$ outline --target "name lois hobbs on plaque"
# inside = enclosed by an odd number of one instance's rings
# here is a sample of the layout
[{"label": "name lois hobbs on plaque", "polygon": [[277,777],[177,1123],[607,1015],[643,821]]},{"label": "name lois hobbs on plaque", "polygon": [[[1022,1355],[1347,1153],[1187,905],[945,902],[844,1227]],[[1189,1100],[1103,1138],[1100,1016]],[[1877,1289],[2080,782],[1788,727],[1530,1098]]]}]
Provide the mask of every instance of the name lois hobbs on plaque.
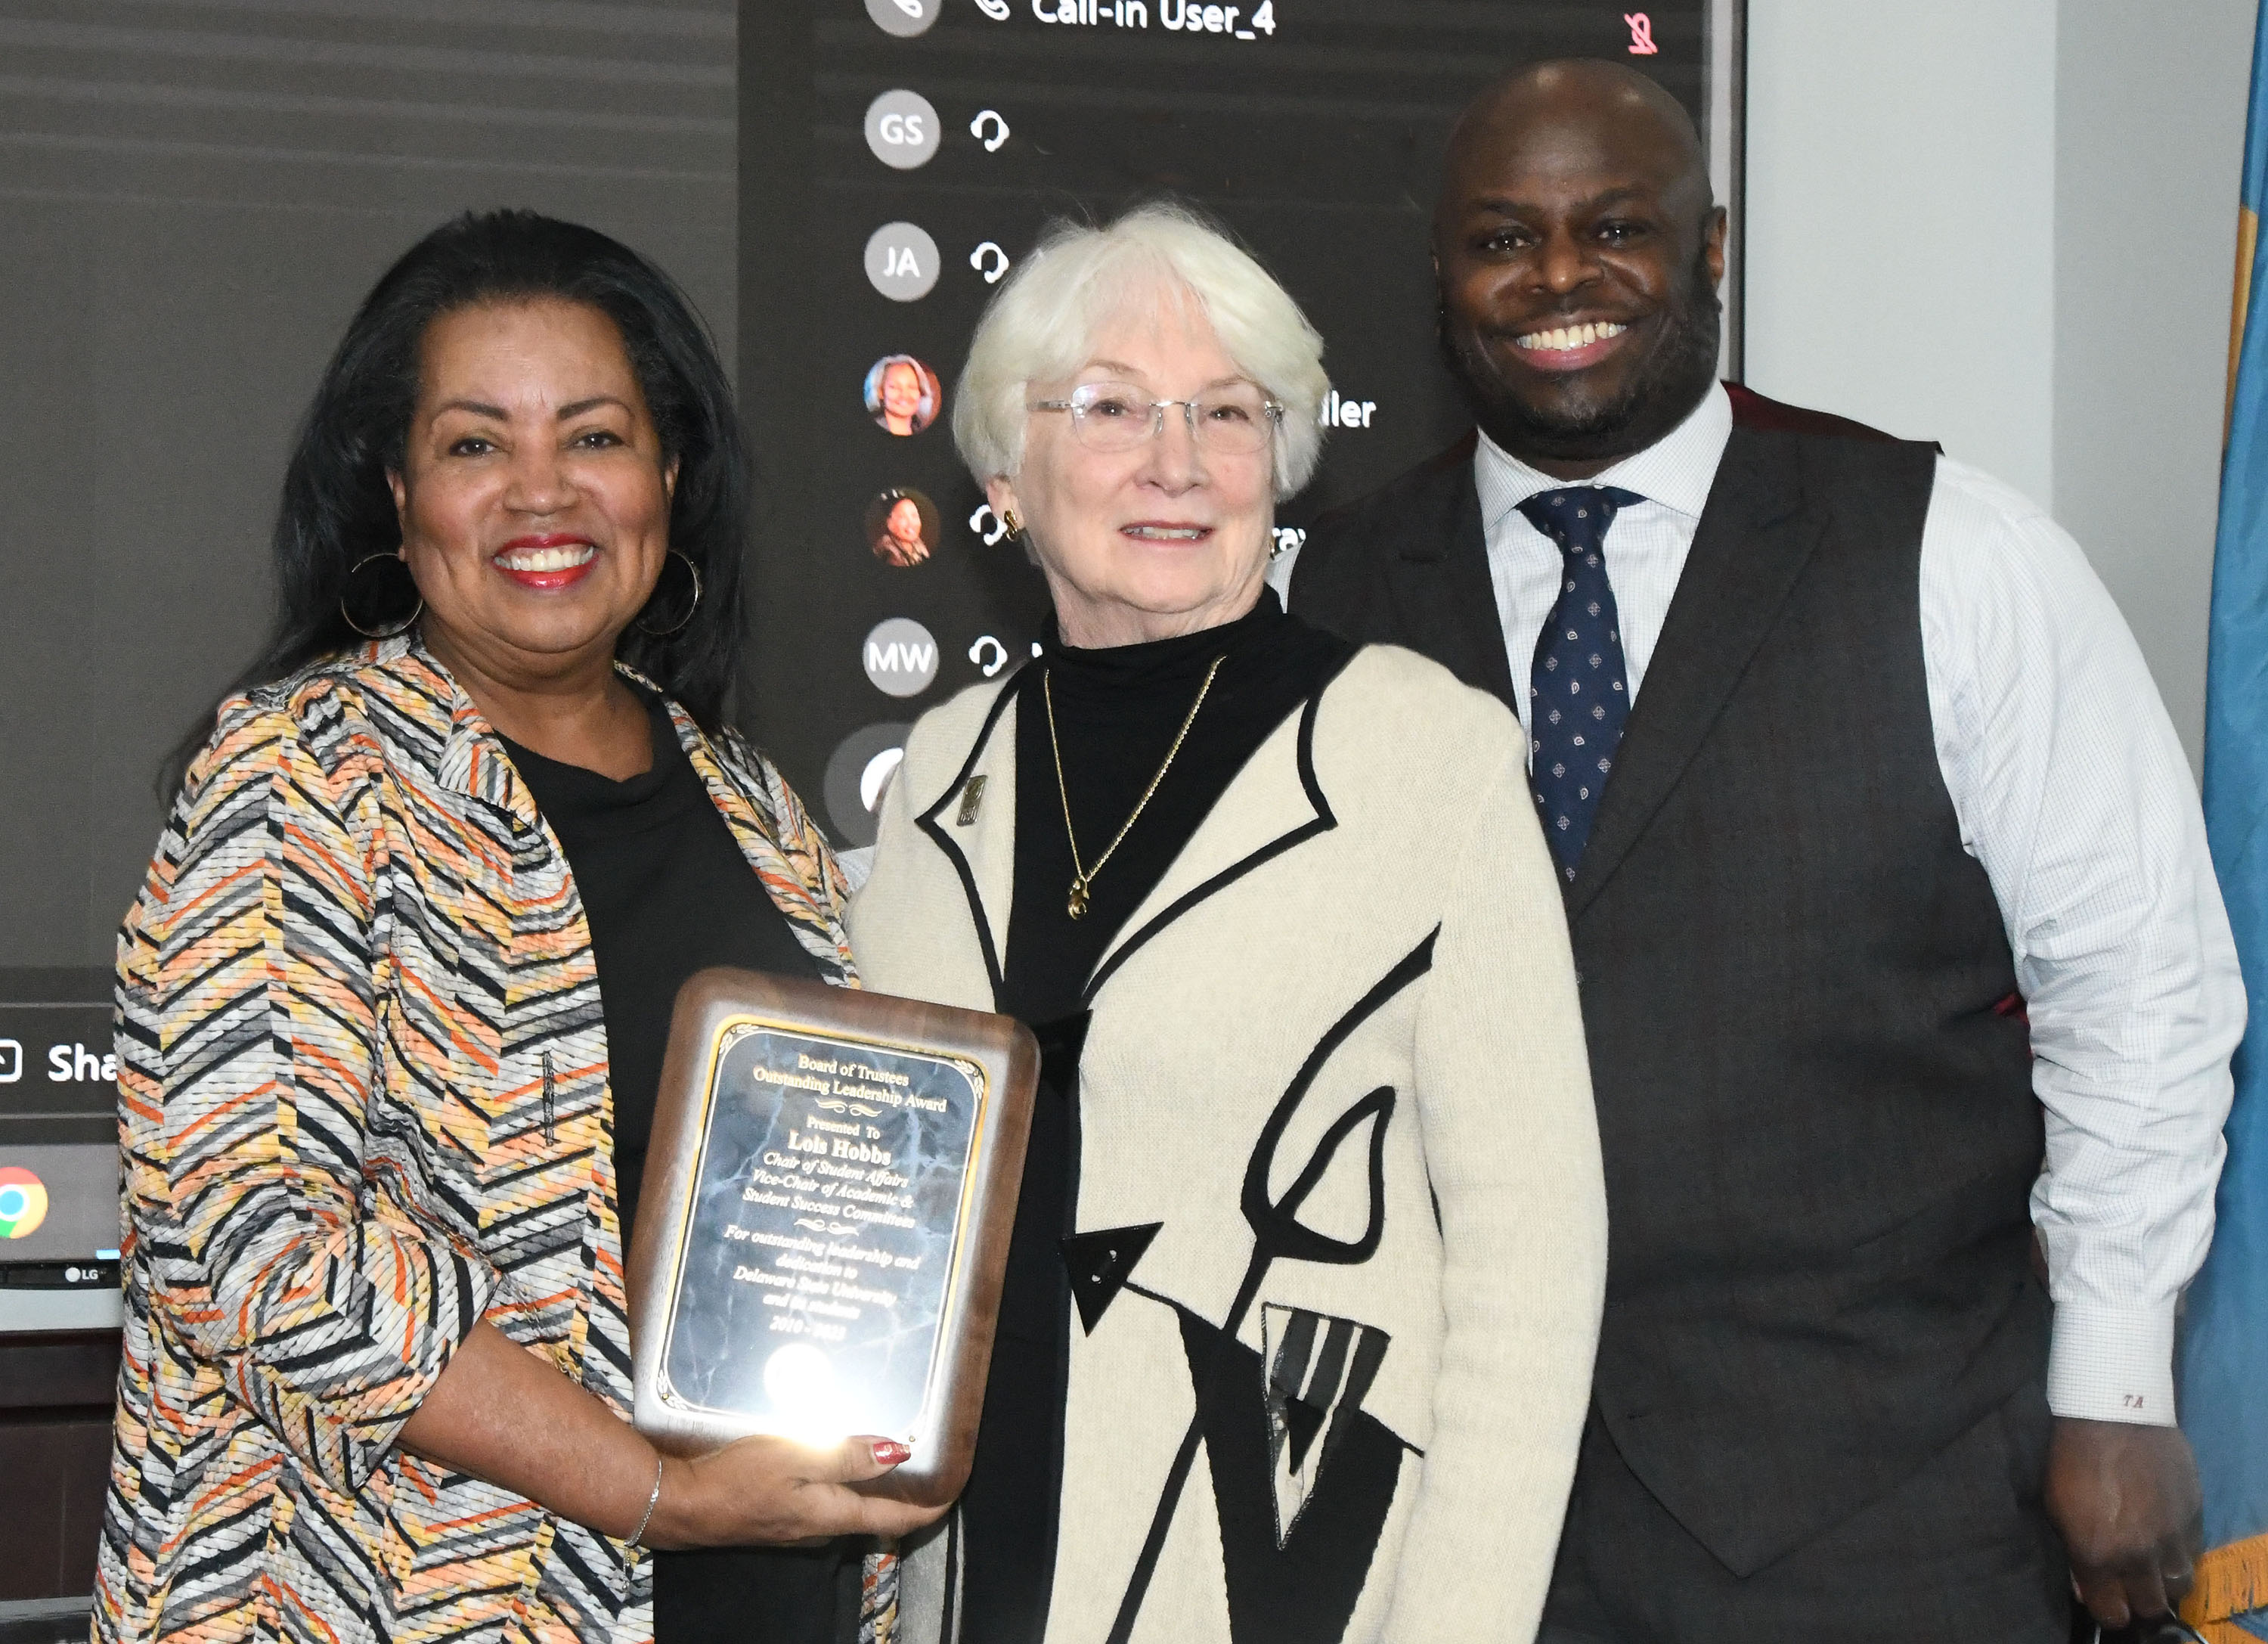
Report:
[{"label": "name lois hobbs on plaque", "polygon": [[952,1500],[965,1480],[982,1401],[1038,1061],[1029,1032],[1009,1019],[741,971],[711,969],[688,979],[676,1003],[630,1269],[635,1419],[640,1430],[679,1450],[696,1451],[755,1433],[828,1442],[860,1433],[909,1441],[915,1457],[871,1488],[928,1505]]}]

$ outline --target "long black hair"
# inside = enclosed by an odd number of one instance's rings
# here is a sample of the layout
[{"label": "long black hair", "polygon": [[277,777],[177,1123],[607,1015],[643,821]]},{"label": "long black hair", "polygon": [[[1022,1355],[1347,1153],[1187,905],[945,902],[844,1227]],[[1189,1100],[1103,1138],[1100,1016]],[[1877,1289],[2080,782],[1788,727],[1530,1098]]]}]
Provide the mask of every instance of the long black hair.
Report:
[{"label": "long black hair", "polygon": [[[669,548],[691,560],[702,593],[685,624],[659,638],[640,628],[669,629],[692,595],[688,579],[665,574],[645,615],[623,631],[617,652],[714,733],[724,726],[728,695],[739,680],[745,626],[741,542],[749,497],[747,451],[729,381],[707,328],[677,284],[652,262],[600,232],[523,210],[467,213],[428,234],[385,273],[358,309],[320,380],[287,468],[271,543],[278,593],[276,621],[258,658],[232,682],[222,697],[286,678],[309,664],[365,644],[341,605],[351,569],[372,555],[393,555],[401,541],[388,475],[400,472],[419,388],[422,339],[437,318],[476,305],[554,299],[588,305],[615,323],[657,430],[665,458],[679,464],[669,521]],[[168,800],[212,730],[208,713],[176,748],[159,780]],[[374,627],[386,614],[369,611],[378,576],[365,571],[357,618]]]}]

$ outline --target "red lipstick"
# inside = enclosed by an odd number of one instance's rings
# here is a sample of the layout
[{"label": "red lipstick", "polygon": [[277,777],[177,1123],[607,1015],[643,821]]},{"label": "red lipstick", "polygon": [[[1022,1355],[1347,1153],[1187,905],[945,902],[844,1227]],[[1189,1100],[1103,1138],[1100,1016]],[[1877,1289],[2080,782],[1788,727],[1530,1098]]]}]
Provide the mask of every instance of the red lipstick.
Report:
[{"label": "red lipstick", "polygon": [[596,563],[597,547],[586,537],[573,534],[545,534],[519,536],[504,544],[492,557],[491,564],[519,585],[534,591],[556,591],[573,586],[585,577]]}]

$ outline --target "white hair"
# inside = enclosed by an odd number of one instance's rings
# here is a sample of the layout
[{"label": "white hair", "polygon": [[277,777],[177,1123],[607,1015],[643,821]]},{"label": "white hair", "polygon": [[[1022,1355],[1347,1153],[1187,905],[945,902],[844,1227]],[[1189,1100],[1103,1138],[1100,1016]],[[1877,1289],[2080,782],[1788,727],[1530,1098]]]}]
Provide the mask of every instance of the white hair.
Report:
[{"label": "white hair", "polygon": [[1275,492],[1279,501],[1299,491],[1312,476],[1322,449],[1321,409],[1330,385],[1322,365],[1322,339],[1286,291],[1256,259],[1196,210],[1174,202],[1136,207],[1102,228],[1065,219],[1051,224],[988,306],[973,338],[952,417],[955,444],[977,482],[1016,475],[1021,464],[1031,387],[1064,381],[1088,363],[1095,334],[1116,315],[1137,303],[1167,313],[1196,308],[1239,371],[1285,409],[1273,441]]}]

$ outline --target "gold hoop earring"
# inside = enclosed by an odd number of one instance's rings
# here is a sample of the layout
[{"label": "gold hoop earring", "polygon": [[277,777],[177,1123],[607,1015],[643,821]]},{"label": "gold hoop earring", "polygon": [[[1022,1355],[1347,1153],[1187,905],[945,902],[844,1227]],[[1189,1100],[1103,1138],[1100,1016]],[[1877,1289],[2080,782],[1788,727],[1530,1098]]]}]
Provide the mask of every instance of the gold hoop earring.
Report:
[{"label": "gold hoop earring", "polygon": [[669,557],[683,561],[691,578],[692,596],[682,616],[672,626],[659,629],[648,626],[643,620],[633,623],[637,631],[652,638],[666,638],[679,633],[690,623],[699,606],[703,592],[703,583],[697,567],[687,554],[673,549],[668,551]]},{"label": "gold hoop earring", "polygon": [[1014,510],[1010,508],[1003,512],[1001,519],[1007,534],[1012,539],[1021,539],[1025,527]]},{"label": "gold hoop earring", "polygon": [[[340,615],[350,628],[365,638],[375,640],[385,640],[404,633],[417,622],[423,612],[424,602],[421,593],[415,607],[408,616],[394,625],[377,628],[367,627],[357,620],[348,607],[346,592],[342,589],[339,602]],[[346,581],[350,584],[366,567],[375,562],[390,560],[400,563],[402,556],[397,551],[393,553],[375,553],[365,556],[350,567]]]}]

